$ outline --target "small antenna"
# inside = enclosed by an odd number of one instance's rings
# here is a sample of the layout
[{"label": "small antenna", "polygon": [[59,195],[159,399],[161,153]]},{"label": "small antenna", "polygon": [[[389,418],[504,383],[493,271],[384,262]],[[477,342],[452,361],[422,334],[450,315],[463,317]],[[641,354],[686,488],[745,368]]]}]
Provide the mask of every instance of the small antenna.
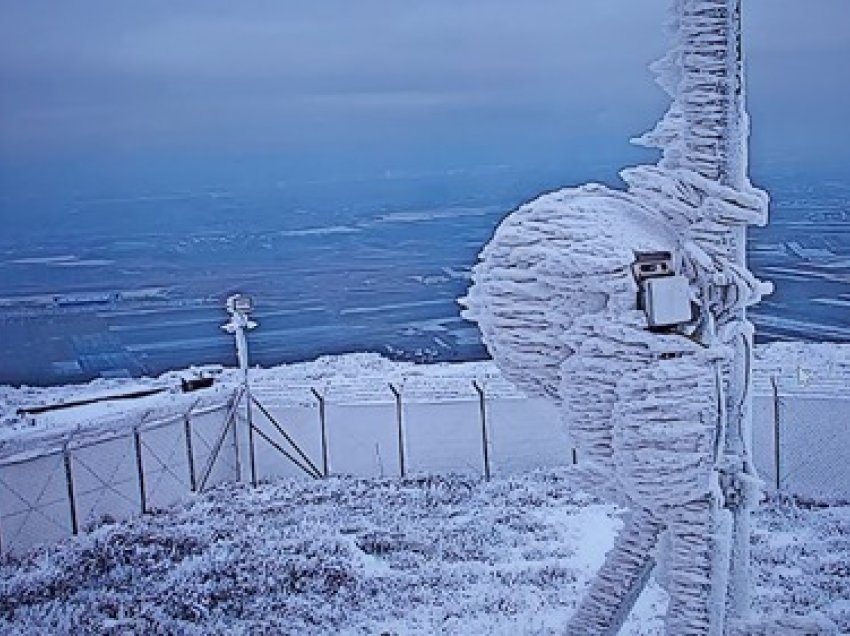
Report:
[{"label": "small antenna", "polygon": [[[257,327],[257,323],[250,319],[249,314],[254,308],[252,297],[242,294],[235,294],[227,298],[225,307],[230,315],[230,321],[221,328],[234,336],[236,345],[238,363],[242,376],[243,393],[236,399],[236,406],[243,397],[245,401],[245,418],[235,418],[234,429],[236,447],[236,473],[241,481],[249,481],[256,486],[256,477],[254,459],[254,449],[252,435],[254,428],[252,420],[252,396],[249,383],[248,370],[249,366],[247,341],[245,331]],[[239,453],[240,447],[248,449],[250,461],[248,466],[245,462],[240,462]]]},{"label": "small antenna", "polygon": [[254,308],[253,299],[249,296],[242,294],[235,294],[227,298],[225,307],[230,315],[230,321],[220,328],[235,336],[238,364],[243,376],[243,381],[247,389],[248,381],[248,349],[245,331],[257,327],[257,323],[249,318],[249,314]]}]

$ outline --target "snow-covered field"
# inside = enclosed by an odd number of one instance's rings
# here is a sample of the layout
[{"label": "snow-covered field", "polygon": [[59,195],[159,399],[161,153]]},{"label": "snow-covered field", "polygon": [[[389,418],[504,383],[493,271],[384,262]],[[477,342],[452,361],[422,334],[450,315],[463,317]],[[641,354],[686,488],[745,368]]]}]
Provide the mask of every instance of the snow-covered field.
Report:
[{"label": "snow-covered field", "polygon": [[[437,633],[494,634],[560,633],[621,525],[621,511],[572,490],[570,468],[553,468],[523,474],[547,453],[569,455],[566,437],[555,449],[543,416],[522,418],[524,398],[488,363],[424,366],[394,363],[374,355],[324,358],[314,362],[253,371],[254,392],[278,414],[304,409],[313,387],[327,397],[332,472],[360,474],[320,481],[284,480],[256,488],[230,483],[140,518],[82,528],[93,532],[16,556],[5,555],[0,566],[0,633]],[[757,513],[754,551],[755,608],[763,614],[792,613],[829,619],[850,634],[850,510],[846,497],[783,499],[773,498]],[[756,421],[770,422],[777,414],[783,418],[783,488],[798,482],[798,466],[816,466],[839,491],[850,460],[847,396],[850,359],[846,346],[777,344],[758,350],[755,371]],[[215,388],[192,395],[171,391],[133,400],[104,402],[20,418],[16,409],[154,387],[174,387],[181,373],[133,381],[104,380],[83,387],[0,389],[0,448],[4,457],[9,453],[35,454],[67,439],[92,439],[187,409],[196,402],[214,406],[230,395],[237,380],[233,371],[223,370]],[[480,480],[480,464],[462,476],[455,474],[464,452],[480,460],[480,437],[470,438],[467,449],[449,433],[467,420],[478,431],[472,379],[485,386],[492,405],[515,405],[500,424],[498,407],[489,412],[495,460],[509,447],[511,462],[489,483]],[[627,625],[627,634],[661,634],[666,597],[654,583],[640,600]],[[402,390],[413,478],[398,479],[393,460],[395,414],[389,383]],[[769,428],[756,430],[756,460],[769,461],[774,452]],[[427,436],[428,424],[450,415],[459,419],[439,436]],[[370,435],[387,438],[378,462]],[[106,482],[95,494],[105,502],[114,486]],[[123,497],[136,494],[135,480],[128,479]],[[316,444],[301,442],[316,460]],[[361,428],[351,429],[353,413],[360,418]],[[318,431],[312,418],[303,431]],[[290,418],[296,438],[303,433]],[[350,428],[350,441],[337,433]]]},{"label": "snow-covered field", "polygon": [[[224,485],[179,507],[121,524],[106,523],[86,536],[36,551],[20,560],[6,559],[0,567],[0,632],[28,634],[236,634],[240,633],[333,634],[560,634],[582,591],[613,541],[622,511],[573,491],[569,469],[557,469],[486,482],[458,476],[376,480],[334,479],[319,482],[285,481],[258,487]],[[850,506],[821,507],[813,503],[771,500],[757,514],[754,548],[755,609],[760,613],[790,612],[833,621],[844,634],[850,632]],[[639,601],[624,630],[625,634],[660,634],[666,597],[654,581]]]}]

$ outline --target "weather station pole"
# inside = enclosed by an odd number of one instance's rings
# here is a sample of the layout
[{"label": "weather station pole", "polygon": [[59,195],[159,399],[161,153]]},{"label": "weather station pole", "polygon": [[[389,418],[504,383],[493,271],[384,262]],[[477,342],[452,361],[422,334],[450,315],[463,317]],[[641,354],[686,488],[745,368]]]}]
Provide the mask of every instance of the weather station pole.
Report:
[{"label": "weather station pole", "polygon": [[[751,512],[757,503],[754,499],[753,489],[740,480],[757,480],[757,475],[752,460],[752,380],[754,333],[753,325],[748,321],[746,307],[742,306],[730,315],[729,321],[736,323],[735,355],[730,372],[730,387],[739,389],[729,392],[728,399],[735,400],[736,404],[727,403],[726,452],[738,477],[735,486],[739,495],[726,503],[733,515],[733,530],[729,587],[727,595],[727,610],[731,619],[745,619],[751,612],[750,572],[751,550]],[[730,128],[737,134],[727,149],[726,162],[721,174],[721,183],[740,191],[751,187],[748,175],[748,154],[749,120],[746,112],[743,49],[742,0],[736,0],[732,10],[732,24],[729,59],[734,69],[734,97],[730,110]],[[747,225],[741,225],[732,231],[730,260],[747,272]]]},{"label": "weather station pole", "polygon": [[[246,332],[257,327],[257,323],[248,317],[254,306],[251,296],[236,294],[227,298],[225,307],[231,318],[221,329],[234,336],[238,363],[241,377],[242,397],[245,401],[245,415],[244,420],[238,417],[234,419],[236,443],[236,462],[239,481],[256,483],[256,472],[254,456],[252,410],[252,398],[249,380],[249,362]],[[240,461],[240,449],[247,449],[248,463]]]},{"label": "weather station pole", "polygon": [[[740,194],[752,190],[748,174],[749,121],[746,109],[743,50],[742,0],[709,0],[698,3],[692,2],[682,17],[684,40],[683,86],[694,88],[682,92],[682,105],[684,116],[682,166]],[[731,518],[731,534],[729,547],[729,573],[726,603],[727,616],[734,620],[745,619],[750,611],[750,516],[756,502],[757,477],[752,461],[751,447],[753,326],[747,319],[745,303],[739,301],[735,281],[721,278],[709,290],[714,298],[725,298],[726,311],[715,317],[716,328],[710,337],[733,351],[723,373],[725,389],[722,429],[722,452],[718,460],[718,468],[725,501],[723,506]],[[730,224],[725,238],[727,262],[747,275],[747,223]],[[725,27],[714,33],[717,39],[709,46],[697,27],[717,16],[723,16]],[[717,48],[722,51],[724,68],[715,70]],[[734,293],[735,302],[728,301]]]}]

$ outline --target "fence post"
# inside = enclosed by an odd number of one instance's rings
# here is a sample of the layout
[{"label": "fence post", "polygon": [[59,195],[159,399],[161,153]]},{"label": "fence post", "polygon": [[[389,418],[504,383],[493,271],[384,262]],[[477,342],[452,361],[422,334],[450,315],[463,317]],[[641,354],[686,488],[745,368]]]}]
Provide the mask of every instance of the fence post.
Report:
[{"label": "fence post", "polygon": [[189,474],[189,479],[191,492],[197,492],[197,487],[192,440],[191,417],[188,412],[184,417],[184,431],[187,456],[187,463]]},{"label": "fence post", "polygon": [[485,480],[489,481],[491,476],[490,467],[488,442],[485,394],[483,389],[475,379],[472,384],[479,397],[479,405],[482,434],[482,442]]},{"label": "fence post", "polygon": [[250,464],[250,475],[251,485],[256,488],[257,485],[257,478],[254,433],[254,425],[249,421],[248,432],[249,460]]},{"label": "fence post", "polygon": [[134,427],[133,431],[133,435],[139,491],[141,512],[144,515],[147,511],[147,505],[145,483],[143,463],[142,455],[141,436],[138,427]]},{"label": "fence post", "polygon": [[236,481],[243,483],[249,482],[256,486],[256,475],[253,439],[253,394],[246,375],[243,387],[243,396],[245,400],[245,409],[244,416],[240,417],[238,413],[234,419],[233,441],[234,445],[236,469]]},{"label": "fence post", "polygon": [[63,449],[63,458],[69,503],[69,507],[72,527],[72,534],[77,535],[79,531],[76,504],[73,481],[70,451],[66,443]]},{"label": "fence post", "polygon": [[406,476],[405,453],[404,449],[402,396],[400,391],[390,382],[389,387],[394,395],[396,404],[397,435],[398,441],[398,450],[400,473],[400,477],[403,478]]},{"label": "fence post", "polygon": [[257,483],[256,463],[254,437],[253,412],[253,403],[254,398],[249,388],[246,388],[246,407],[247,429],[247,439],[249,462],[250,480],[252,487],[256,487]]},{"label": "fence post", "polygon": [[781,427],[780,410],[781,404],[779,396],[778,383],[776,377],[772,375],[771,382],[773,397],[774,433],[774,451],[775,473],[775,487],[778,493],[781,486],[781,474],[780,470],[781,454]]},{"label": "fence post", "polygon": [[325,398],[315,388],[311,387],[311,391],[318,402],[319,406],[319,414],[321,433],[322,467],[323,469],[323,475],[326,479],[329,475],[328,445],[327,440]]}]

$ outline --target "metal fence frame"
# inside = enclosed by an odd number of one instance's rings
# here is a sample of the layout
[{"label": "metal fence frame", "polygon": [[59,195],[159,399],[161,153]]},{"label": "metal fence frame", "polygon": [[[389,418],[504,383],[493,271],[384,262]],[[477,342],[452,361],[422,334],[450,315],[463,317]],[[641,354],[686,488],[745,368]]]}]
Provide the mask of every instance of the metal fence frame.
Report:
[{"label": "metal fence frame", "polygon": [[[329,421],[329,406],[344,409],[347,403],[330,403],[326,392],[308,387],[316,410],[313,449],[321,458],[311,458],[287,429],[287,424],[275,410],[245,387],[239,387],[224,403],[197,408],[197,401],[187,410],[153,422],[144,422],[95,440],[73,437],[60,446],[30,455],[21,455],[0,460],[0,554],[15,551],[30,526],[39,523],[48,541],[76,534],[99,522],[105,516],[131,516],[174,503],[190,494],[202,492],[215,484],[240,480],[256,485],[261,481],[257,455],[258,440],[276,452],[272,455],[296,468],[297,473],[317,480],[331,475],[333,440],[343,424]],[[465,404],[477,411],[480,440],[480,457],[466,467],[488,480],[493,476],[494,427],[500,427],[495,409],[501,399],[488,396],[486,384],[472,380],[470,397],[459,401],[427,403],[408,399],[403,388],[388,382],[386,401],[372,404],[386,410],[386,432],[398,460],[398,476],[404,478],[411,471],[411,435],[408,409],[423,405],[431,409],[451,404]],[[770,396],[760,395],[759,440],[764,446],[772,441],[771,454],[761,448],[757,458],[766,481],[775,489],[794,491],[784,440],[790,429],[785,417],[789,400],[811,398],[793,392],[784,395],[782,385],[773,377]],[[563,448],[563,465],[579,461],[574,449]],[[501,426],[517,412],[515,404],[513,414],[501,412]],[[25,473],[34,471],[40,477],[29,484]],[[213,416],[212,424],[200,426],[198,421]],[[167,497],[161,492],[164,483],[172,484]],[[102,501],[111,497],[113,505],[103,510]],[[240,433],[248,443],[240,450]],[[106,459],[93,462],[99,451]],[[850,418],[850,396],[845,403]],[[116,447],[111,454],[105,450],[110,445]],[[369,405],[353,403],[348,407]]]},{"label": "metal fence frame", "polygon": [[[139,423],[125,430],[112,432],[98,439],[86,439],[81,436],[72,436],[61,445],[35,454],[22,454],[0,460],[0,500],[4,504],[0,512],[0,554],[14,552],[23,534],[28,529],[30,518],[37,516],[58,527],[65,535],[76,535],[105,517],[120,517],[147,513],[151,509],[149,502],[161,483],[148,477],[158,473],[169,474],[189,492],[197,491],[195,461],[198,436],[193,428],[193,420],[227,409],[227,403],[195,409],[196,403],[188,411],[155,421]],[[149,435],[173,426],[182,438],[180,446],[175,443],[166,458],[160,457],[150,442]],[[104,511],[101,505],[107,497],[121,501],[132,515],[125,515],[113,505]],[[21,491],[20,484],[34,475],[41,479],[32,494]],[[61,481],[62,497],[44,501],[46,491],[57,481]],[[65,525],[42,509],[60,504],[64,509]],[[125,445],[123,451],[115,461],[106,450],[111,445]],[[176,456],[181,456],[189,470],[182,476],[176,472]],[[36,470],[37,464],[56,457],[55,464],[47,472]],[[24,517],[13,532],[9,531],[9,520],[20,516]],[[132,474],[132,496],[125,487],[131,479],[125,475],[129,470]],[[17,506],[8,506],[10,500],[17,502]],[[17,469],[21,474],[16,477],[13,473]],[[121,478],[116,477],[120,471],[124,472]]]},{"label": "metal fence frame", "polygon": [[[801,390],[799,386],[785,390],[777,377],[770,377],[771,411],[769,436],[762,433],[762,440],[769,437],[772,444],[771,465],[763,465],[763,478],[772,490],[814,498],[850,500],[850,486],[846,478],[847,471],[841,469],[840,462],[850,463],[850,442],[842,441],[850,438],[850,386],[844,396]],[[762,452],[763,461],[767,454]]]}]

